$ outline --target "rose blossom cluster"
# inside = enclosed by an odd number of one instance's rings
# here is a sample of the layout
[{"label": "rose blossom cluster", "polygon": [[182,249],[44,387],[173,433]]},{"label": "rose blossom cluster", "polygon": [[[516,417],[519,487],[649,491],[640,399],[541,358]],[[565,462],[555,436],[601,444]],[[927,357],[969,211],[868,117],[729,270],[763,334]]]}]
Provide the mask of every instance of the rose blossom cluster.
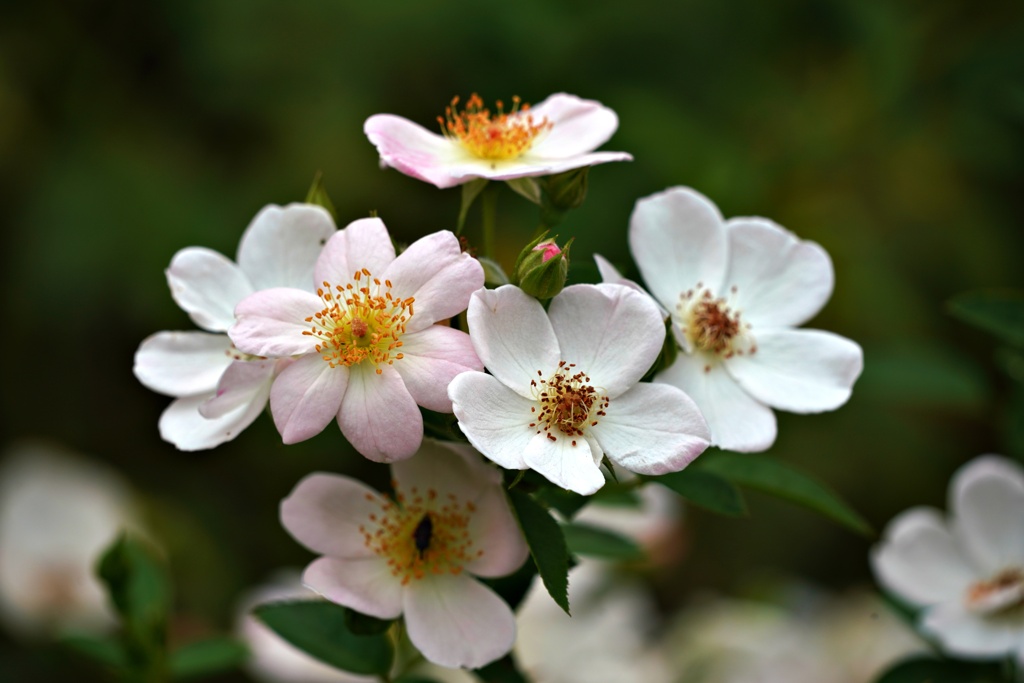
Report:
[{"label": "rose blossom cluster", "polygon": [[[449,230],[433,232],[398,251],[380,217],[361,218],[338,230],[327,210],[307,203],[263,208],[243,234],[236,261],[201,247],[184,249],[166,271],[173,297],[203,331],[160,332],[141,343],[134,372],[147,387],[175,398],[160,419],[161,436],[183,450],[212,448],[237,436],[267,406],[285,444],[310,439],[333,422],[363,457],[390,465],[394,491],[382,494],[347,476],[314,472],[301,481],[281,505],[281,522],[296,539],[321,557],[307,567],[302,582],[329,600],[380,619],[403,618],[410,641],[432,662],[454,667],[479,667],[509,652],[516,637],[512,610],[495,591],[475,579],[509,575],[525,562],[529,550],[505,492],[503,470],[534,470],[555,487],[586,495],[599,491],[614,466],[646,477],[681,471],[710,445],[741,451],[767,450],[776,437],[773,408],[799,412],[829,411],[845,403],[863,364],[859,345],[829,332],[796,329],[822,309],[833,289],[833,267],[825,250],[762,218],[723,219],[714,204],[692,189],[674,188],[638,201],[628,229],[631,250],[648,290],[626,279],[598,256],[604,283],[564,285],[567,257],[553,241],[530,247],[560,280],[547,296],[510,284],[486,288],[484,267]],[[630,160],[626,153],[595,151],[618,127],[616,114],[598,103],[558,93],[532,108],[518,101],[489,111],[477,96],[447,107],[439,136],[401,117],[384,114],[368,118],[364,132],[379,151],[381,165],[444,188],[480,181],[509,181],[521,195],[549,198],[548,178],[606,162]],[[424,411],[453,414],[468,444],[424,440]],[[663,360],[667,340],[679,353],[670,365]]]}]

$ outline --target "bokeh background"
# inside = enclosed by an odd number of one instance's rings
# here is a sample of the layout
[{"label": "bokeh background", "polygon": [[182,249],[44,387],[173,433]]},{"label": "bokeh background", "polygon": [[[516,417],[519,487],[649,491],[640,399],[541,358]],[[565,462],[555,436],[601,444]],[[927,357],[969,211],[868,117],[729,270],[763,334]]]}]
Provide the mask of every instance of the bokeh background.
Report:
[{"label": "bokeh background", "polygon": [[[739,3],[572,0],[365,2],[41,0],[0,7],[0,307],[3,368],[0,443],[39,436],[108,463],[128,479],[142,498],[152,530],[167,550],[177,583],[178,634],[230,629],[239,593],[283,566],[302,566],[310,557],[277,523],[277,502],[311,469],[358,471],[375,483],[387,477],[354,455],[334,428],[301,445],[285,448],[266,417],[231,443],[210,452],[183,453],[158,438],[156,419],[169,400],[145,390],[131,375],[132,357],[139,342],[153,331],[194,327],[169,297],[163,271],[178,248],[200,244],[233,256],[241,232],[262,205],[302,200],[316,171],[322,171],[342,224],[375,210],[401,240],[453,226],[460,196],[378,167],[375,151],[362,134],[362,121],[376,112],[398,113],[430,127],[452,96],[478,92],[487,102],[517,94],[534,103],[559,90],[599,100],[619,113],[620,129],[604,149],[630,151],[636,161],[593,168],[587,202],[559,230],[563,238],[575,235],[573,279],[594,280],[589,254],[598,250],[629,269],[625,228],[635,200],[673,185],[691,185],[717,202],[724,215],[763,215],[826,247],[836,264],[836,294],[812,325],[850,337],[863,345],[867,365],[848,405],[831,414],[780,417],[779,439],[769,453],[824,479],[879,529],[897,512],[919,502],[941,506],[952,470],[983,451],[1024,455],[1012,438],[1011,385],[994,362],[995,341],[948,316],[944,302],[966,289],[1024,287],[1024,4],[1011,2],[796,0]],[[751,517],[734,521],[691,510],[680,564],[654,578],[666,611],[709,588],[737,595],[777,578],[794,576],[832,590],[871,582],[866,556],[872,543],[808,512],[766,497],[750,496]],[[89,680],[59,650],[0,634],[0,681]],[[501,260],[508,267],[535,227],[536,208],[508,191],[500,198]]]}]

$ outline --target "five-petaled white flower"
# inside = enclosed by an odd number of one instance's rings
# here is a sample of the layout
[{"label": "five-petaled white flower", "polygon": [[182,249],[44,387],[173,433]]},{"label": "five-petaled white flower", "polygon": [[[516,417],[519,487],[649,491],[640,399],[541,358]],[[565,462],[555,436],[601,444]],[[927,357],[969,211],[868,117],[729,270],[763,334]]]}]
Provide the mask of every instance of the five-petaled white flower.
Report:
[{"label": "five-petaled white flower", "polygon": [[572,285],[553,298],[546,314],[540,303],[513,285],[475,292],[468,307],[468,324],[475,349],[491,374],[472,372],[459,375],[448,389],[461,430],[476,448],[501,466],[510,469],[534,469],[558,485],[585,495],[596,492],[605,482],[600,467],[604,456],[632,472],[655,475],[682,469],[707,447],[710,435],[697,407],[681,390],[666,384],[638,383],[661,351],[665,335],[661,315],[651,298],[623,285]]},{"label": "five-petaled white flower", "polygon": [[506,499],[499,470],[484,462],[469,446],[437,443],[427,439],[416,457],[392,464],[396,500],[385,498],[362,483],[344,476],[317,473],[307,476],[281,504],[282,525],[301,543],[323,556],[308,566],[302,578],[305,584],[330,600],[378,618],[391,619],[403,615],[410,640],[428,660],[445,666],[477,668],[508,653],[515,639],[515,622],[511,609],[496,593],[470,576],[495,577],[512,573],[527,559],[527,546]]},{"label": "five-petaled white flower", "polygon": [[617,130],[618,120],[615,112],[597,102],[559,92],[531,108],[514,99],[512,109],[506,113],[499,102],[496,113],[488,110],[477,95],[473,95],[459,112],[457,97],[446,110],[444,118],[439,117],[443,135],[438,135],[404,118],[389,114],[372,115],[364,124],[364,132],[379,151],[382,166],[395,168],[403,173],[442,188],[452,187],[477,178],[500,180],[547,175],[607,162],[632,160],[631,155],[621,152],[593,152]]},{"label": "five-petaled white flower", "polygon": [[445,230],[422,237],[397,256],[384,223],[376,217],[354,221],[329,239],[315,265],[316,293],[294,288],[277,288],[257,292],[241,301],[235,309],[237,321],[228,333],[240,351],[266,357],[299,357],[276,377],[269,395],[274,421],[285,443],[296,443],[318,434],[335,417],[343,434],[361,454],[374,461],[388,462],[412,456],[420,446],[424,431],[418,405],[434,411],[452,412],[446,386],[458,373],[482,368],[467,334],[439,323],[465,310],[471,293],[484,285],[484,273],[479,261],[461,251],[457,237]]},{"label": "five-petaled white flower", "polygon": [[935,509],[920,507],[907,510],[888,524],[883,541],[872,553],[872,565],[877,578],[884,587],[915,606],[923,607],[920,624],[924,632],[936,638],[947,653],[970,658],[992,658],[1014,655],[1024,664],[1024,471],[1019,464],[1004,458],[990,455],[977,458],[959,469],[951,480],[949,498],[951,513],[948,523]]},{"label": "five-petaled white flower", "polygon": [[266,359],[238,351],[225,333],[235,321],[234,307],[249,294],[262,289],[281,286],[311,288],[313,266],[326,240],[337,231],[329,214],[317,205],[293,204],[283,208],[270,205],[261,210],[246,229],[239,244],[237,265],[217,252],[201,247],[189,247],[176,253],[166,273],[173,298],[198,326],[213,333],[194,331],[156,333],[142,342],[135,356],[134,375],[151,390],[176,397],[159,420],[160,436],[183,450],[209,449],[232,439],[256,419],[266,405],[273,378],[291,361]]},{"label": "five-petaled white flower", "polygon": [[856,343],[827,331],[792,329],[810,319],[824,306],[832,292],[834,276],[830,258],[818,244],[800,240],[777,224],[759,217],[724,220],[714,204],[690,188],[673,188],[638,201],[630,221],[629,240],[632,254],[650,291],[670,314],[673,332],[683,352],[671,366],[660,372],[654,380],[682,388],[699,406],[710,428],[714,445],[737,451],[757,451],[769,448],[776,438],[776,422],[771,407],[805,414],[834,409],[846,402],[863,365],[862,351]]}]

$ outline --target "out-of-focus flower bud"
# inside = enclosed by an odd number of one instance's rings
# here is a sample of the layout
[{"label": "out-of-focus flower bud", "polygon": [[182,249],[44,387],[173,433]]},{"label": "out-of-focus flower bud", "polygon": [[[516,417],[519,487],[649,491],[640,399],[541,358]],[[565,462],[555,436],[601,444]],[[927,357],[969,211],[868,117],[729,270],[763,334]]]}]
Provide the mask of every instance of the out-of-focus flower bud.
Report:
[{"label": "out-of-focus flower bud", "polygon": [[549,208],[564,212],[581,206],[585,200],[588,182],[589,166],[584,167],[544,177],[538,180],[544,195],[544,205]]},{"label": "out-of-focus flower bud", "polygon": [[525,247],[517,259],[513,274],[513,282],[531,296],[541,300],[552,298],[562,290],[567,279],[569,263],[568,257],[572,239],[562,249],[557,245],[554,238],[546,238],[546,233]]}]

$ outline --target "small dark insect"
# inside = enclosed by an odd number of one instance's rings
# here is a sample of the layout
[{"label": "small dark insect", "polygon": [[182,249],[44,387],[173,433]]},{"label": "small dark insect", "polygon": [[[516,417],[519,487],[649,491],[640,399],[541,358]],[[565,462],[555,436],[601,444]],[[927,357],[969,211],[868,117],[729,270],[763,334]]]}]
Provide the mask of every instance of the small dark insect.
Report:
[{"label": "small dark insect", "polygon": [[419,553],[421,560],[425,552],[428,548],[431,540],[433,524],[429,513],[425,513],[413,532],[413,538],[415,546]]}]

